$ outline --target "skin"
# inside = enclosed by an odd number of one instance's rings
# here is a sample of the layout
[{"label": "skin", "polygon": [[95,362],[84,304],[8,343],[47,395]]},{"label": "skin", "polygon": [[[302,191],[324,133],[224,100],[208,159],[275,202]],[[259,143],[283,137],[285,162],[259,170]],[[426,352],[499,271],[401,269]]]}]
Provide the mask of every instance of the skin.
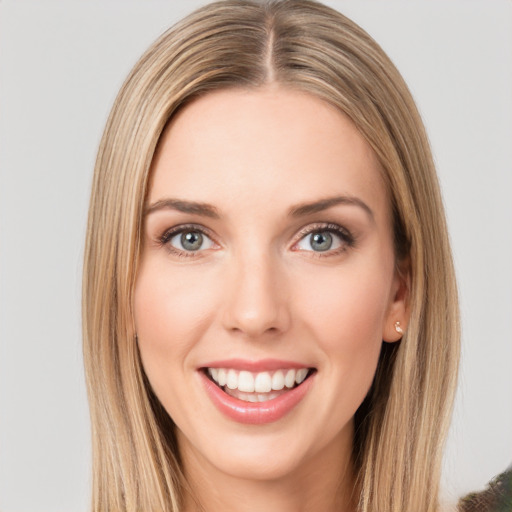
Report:
[{"label": "skin", "polygon": [[[143,366],[155,393],[177,425],[177,436],[185,472],[191,491],[185,502],[186,510],[262,511],[354,511],[354,476],[352,467],[353,417],[371,385],[383,340],[393,342],[400,338],[393,325],[398,319],[405,328],[407,286],[396,271],[389,199],[374,152],[345,115],[315,96],[274,85],[256,90],[230,90],[214,92],[197,100],[181,111],[166,128],[155,156],[144,224],[144,248],[135,291],[135,320]],[[208,362],[235,357],[253,361],[269,358],[297,361],[317,370],[310,390],[298,405],[280,420],[263,425],[240,424],[221,414],[204,391],[198,370]],[[207,235],[199,251],[180,251],[179,236],[161,241],[168,229],[190,224],[201,227]],[[218,218],[159,206],[168,198],[206,203],[215,208]],[[308,231],[325,232],[325,223],[343,227],[343,236],[333,234],[333,249],[314,251]],[[351,200],[299,216],[290,216],[290,209],[338,195]]]}]

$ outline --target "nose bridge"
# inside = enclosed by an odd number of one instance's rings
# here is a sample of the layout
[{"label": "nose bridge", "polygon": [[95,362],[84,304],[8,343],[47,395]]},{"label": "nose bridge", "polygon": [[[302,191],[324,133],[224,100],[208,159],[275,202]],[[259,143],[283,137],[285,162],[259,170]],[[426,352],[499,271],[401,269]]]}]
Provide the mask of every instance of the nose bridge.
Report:
[{"label": "nose bridge", "polygon": [[271,332],[282,332],[288,328],[289,320],[289,314],[287,301],[285,297],[284,278],[279,268],[278,258],[269,251],[259,248],[251,251],[247,250],[235,255],[230,263],[228,286],[224,319],[225,327],[232,331],[242,332],[250,337],[256,337]]}]

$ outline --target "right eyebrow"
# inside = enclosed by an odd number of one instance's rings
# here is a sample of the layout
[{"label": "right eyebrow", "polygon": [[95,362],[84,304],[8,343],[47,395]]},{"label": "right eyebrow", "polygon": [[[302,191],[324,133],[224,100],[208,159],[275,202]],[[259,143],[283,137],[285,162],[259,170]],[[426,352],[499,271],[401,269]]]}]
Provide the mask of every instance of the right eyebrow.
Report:
[{"label": "right eyebrow", "polygon": [[289,214],[293,217],[301,217],[323,211],[339,204],[351,205],[360,207],[369,217],[373,221],[375,220],[373,211],[371,209],[366,203],[357,197],[351,196],[336,196],[324,199],[323,199],[309,203],[304,203],[290,209]]},{"label": "right eyebrow", "polygon": [[145,207],[144,216],[145,216],[159,210],[170,209],[186,213],[204,216],[216,219],[220,218],[217,208],[210,204],[170,198],[165,198]]}]

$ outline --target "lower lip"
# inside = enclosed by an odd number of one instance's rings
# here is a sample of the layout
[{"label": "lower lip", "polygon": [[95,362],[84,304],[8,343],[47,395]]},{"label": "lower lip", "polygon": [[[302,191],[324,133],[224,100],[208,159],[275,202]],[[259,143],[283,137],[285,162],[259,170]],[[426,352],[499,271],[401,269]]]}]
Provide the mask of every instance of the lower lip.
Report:
[{"label": "lower lip", "polygon": [[222,413],[231,419],[240,423],[249,424],[265,424],[275,422],[282,418],[292,410],[304,397],[312,386],[314,374],[309,377],[298,386],[274,399],[264,402],[246,402],[230,396],[214,383],[200,370],[201,377],[207,393],[214,404]]}]

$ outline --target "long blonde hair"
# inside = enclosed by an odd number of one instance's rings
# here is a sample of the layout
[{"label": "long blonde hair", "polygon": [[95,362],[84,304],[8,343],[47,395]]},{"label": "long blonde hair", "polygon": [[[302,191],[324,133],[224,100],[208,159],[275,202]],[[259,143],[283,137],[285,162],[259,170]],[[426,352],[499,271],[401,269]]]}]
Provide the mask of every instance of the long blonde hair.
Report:
[{"label": "long blonde hair", "polygon": [[336,106],[350,118],[374,150],[381,163],[392,203],[397,261],[408,269],[410,286],[410,322],[400,344],[384,344],[373,386],[355,417],[354,460],[358,477],[359,507],[364,512],[428,512],[437,510],[442,450],[449,422],[457,375],[459,342],[457,294],[442,201],[427,137],[409,90],[389,58],[362,29],[334,10],[309,0],[258,1],[229,0],[214,3],[198,10],[162,35],[139,60],[119,92],[106,126],[97,157],[90,205],[83,279],[83,324],[84,352],[92,425],[93,451],[93,511],[179,511],[183,485],[173,423],[150,389],[139,358],[133,323],[133,294],[141,248],[142,218],[152,158],[163,129],[175,112],[194,98],[214,90],[237,87],[256,88],[271,82],[308,92]]}]

